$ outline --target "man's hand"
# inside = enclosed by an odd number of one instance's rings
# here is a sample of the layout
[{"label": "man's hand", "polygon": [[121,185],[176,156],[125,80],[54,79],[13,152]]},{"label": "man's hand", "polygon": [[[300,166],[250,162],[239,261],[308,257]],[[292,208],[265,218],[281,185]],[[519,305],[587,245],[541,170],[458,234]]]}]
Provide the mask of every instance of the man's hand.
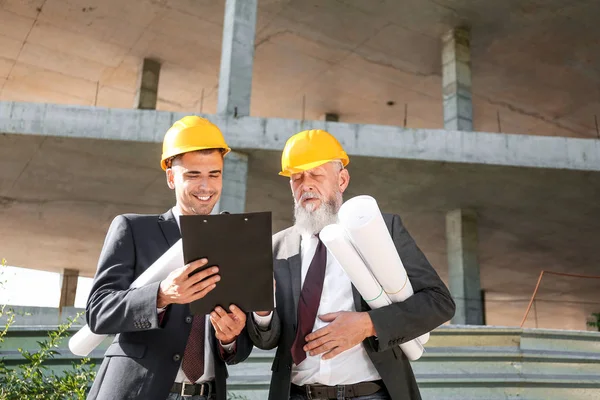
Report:
[{"label": "man's hand", "polygon": [[228,309],[232,312],[228,313],[221,307],[216,307],[214,311],[210,315],[210,320],[214,328],[215,328],[216,338],[220,340],[222,344],[229,344],[235,341],[246,325],[246,314],[235,305],[231,305]]},{"label": "man's hand", "polygon": [[193,275],[189,276],[195,270],[207,264],[207,259],[200,259],[189,264],[170,273],[167,278],[160,283],[160,287],[158,292],[157,307],[162,308],[174,303],[179,304],[186,304],[202,298],[208,293],[216,287],[216,283],[220,280],[220,276],[215,274],[218,272],[218,267],[211,267]]},{"label": "man's hand", "polygon": [[325,360],[330,359],[362,342],[365,338],[376,335],[375,330],[370,317],[366,312],[337,312],[323,315],[318,317],[323,321],[332,323],[305,336],[307,343],[303,348],[312,356],[323,354],[322,358]]}]

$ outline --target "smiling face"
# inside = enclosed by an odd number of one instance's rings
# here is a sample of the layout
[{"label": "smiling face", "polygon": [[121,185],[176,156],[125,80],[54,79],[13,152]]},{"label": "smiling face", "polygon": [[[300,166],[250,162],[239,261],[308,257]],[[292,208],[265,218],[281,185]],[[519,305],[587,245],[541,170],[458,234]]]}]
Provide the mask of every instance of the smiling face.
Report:
[{"label": "smiling face", "polygon": [[177,204],[183,215],[207,215],[211,213],[215,205],[219,199],[222,191],[222,181],[223,159],[221,151],[217,150],[203,150],[183,154],[173,159],[171,167],[166,172],[168,187],[175,190],[176,196]]},{"label": "smiling face", "polygon": [[344,169],[338,160],[321,165],[310,170],[291,175],[290,182],[295,205],[295,217],[296,225],[303,232],[311,234],[319,233],[322,228],[331,223],[335,223],[339,209],[343,203],[342,195],[349,183],[349,175],[348,170]]}]

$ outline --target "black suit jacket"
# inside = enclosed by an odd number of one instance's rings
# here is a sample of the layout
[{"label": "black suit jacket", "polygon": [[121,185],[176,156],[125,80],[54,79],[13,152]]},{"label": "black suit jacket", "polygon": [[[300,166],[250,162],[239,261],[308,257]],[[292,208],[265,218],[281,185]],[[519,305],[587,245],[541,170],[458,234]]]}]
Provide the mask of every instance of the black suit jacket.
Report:
[{"label": "black suit jacket", "polygon": [[[412,284],[415,294],[405,301],[372,311],[353,286],[353,292],[356,311],[365,311],[369,313],[378,336],[365,339],[363,345],[375,367],[381,376],[393,400],[417,400],[421,398],[419,391],[410,363],[398,345],[427,333],[453,317],[455,309],[455,305],[448,290],[403,225],[399,216],[384,214],[384,219]],[[276,311],[267,330],[257,326],[252,317],[248,318],[248,330],[251,338],[256,346],[263,349],[278,347],[272,368],[273,372],[269,396],[270,400],[289,399],[292,363],[291,349],[296,333],[297,306],[301,290],[301,277],[300,234],[293,227],[274,235],[274,270],[276,282]]]},{"label": "black suit jacket", "polygon": [[[191,328],[191,313],[188,305],[173,304],[168,307],[160,325],[156,307],[159,283],[153,283],[137,289],[130,289],[130,284],[180,238],[180,232],[173,213],[169,211],[162,215],[121,215],[115,218],[110,227],[100,257],[98,267],[86,308],[86,320],[92,332],[100,334],[116,334],[114,341],[107,350],[88,397],[94,400],[144,399],[165,400],[178,372]],[[225,363],[235,364],[246,359],[252,350],[252,344],[245,329],[237,339],[235,352],[222,359],[212,326],[208,335],[215,358],[217,400],[226,400],[226,384],[227,372]]]}]

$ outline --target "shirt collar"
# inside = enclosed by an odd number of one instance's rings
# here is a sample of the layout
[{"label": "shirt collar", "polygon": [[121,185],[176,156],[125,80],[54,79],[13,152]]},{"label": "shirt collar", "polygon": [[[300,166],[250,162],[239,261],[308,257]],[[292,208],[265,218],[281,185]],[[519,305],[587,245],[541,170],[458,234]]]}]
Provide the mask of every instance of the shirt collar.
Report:
[{"label": "shirt collar", "polygon": [[180,210],[178,206],[177,205],[172,208],[172,212],[175,218],[179,228],[180,228],[180,216],[182,215]]},{"label": "shirt collar", "polygon": [[306,233],[302,233],[301,236],[301,240],[304,241],[308,241],[317,240],[317,236],[313,234]]}]

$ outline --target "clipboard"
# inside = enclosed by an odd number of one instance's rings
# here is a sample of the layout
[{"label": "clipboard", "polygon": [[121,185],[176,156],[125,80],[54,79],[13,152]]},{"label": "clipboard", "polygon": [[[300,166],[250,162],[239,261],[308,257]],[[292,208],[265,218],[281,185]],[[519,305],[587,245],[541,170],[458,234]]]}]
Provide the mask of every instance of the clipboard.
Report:
[{"label": "clipboard", "polygon": [[227,310],[230,304],[235,304],[245,312],[274,310],[272,238],[272,212],[253,213],[208,215],[182,215],[180,219],[184,262],[188,263],[203,258],[208,260],[207,265],[194,271],[194,273],[213,266],[218,266],[221,279],[213,290],[201,299],[190,303],[191,312],[196,315],[207,315],[218,305]]}]

